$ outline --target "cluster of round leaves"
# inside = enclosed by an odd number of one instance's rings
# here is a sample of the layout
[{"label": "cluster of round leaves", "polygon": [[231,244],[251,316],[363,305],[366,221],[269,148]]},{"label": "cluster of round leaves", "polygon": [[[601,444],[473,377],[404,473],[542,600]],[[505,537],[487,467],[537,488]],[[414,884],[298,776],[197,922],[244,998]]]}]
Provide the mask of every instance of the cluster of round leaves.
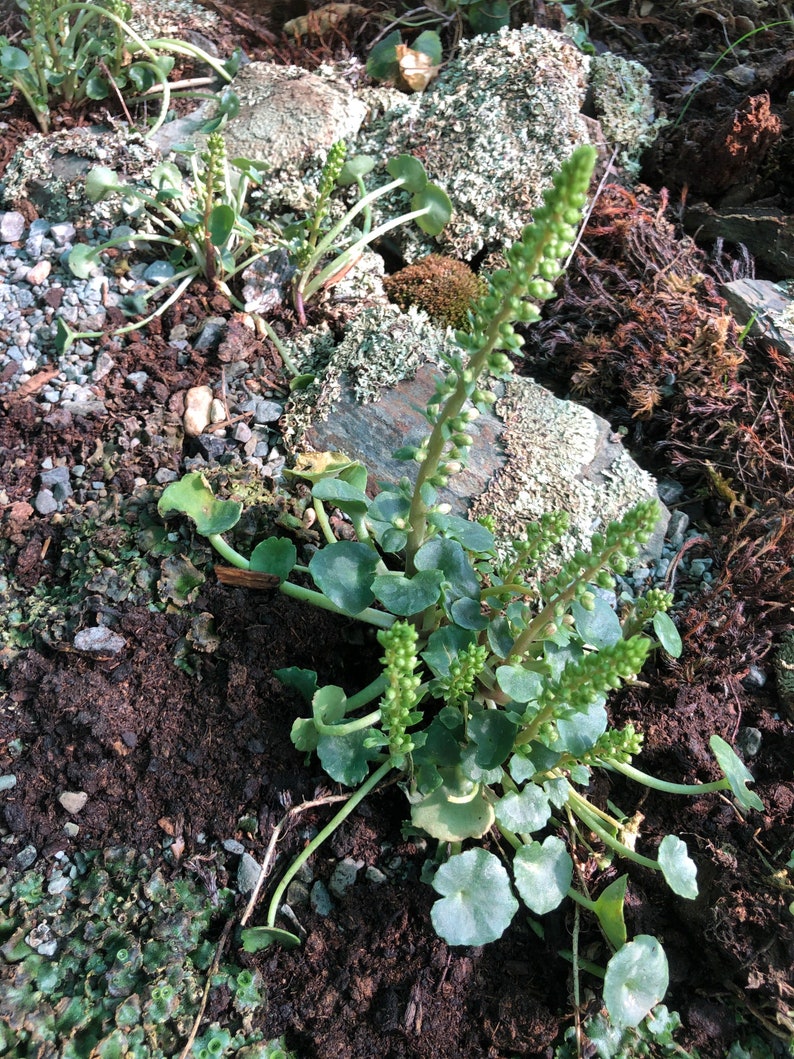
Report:
[{"label": "cluster of round leaves", "polygon": [[[132,851],[111,848],[102,852],[74,855],[69,885],[52,887],[40,872],[33,871],[0,880],[0,990],[4,997],[0,1020],[0,1054],[57,1054],[65,1059],[114,1059],[123,1055],[138,1059],[167,1059],[179,1053],[192,1028],[215,950],[215,920],[233,911],[234,898],[230,889],[218,888],[216,905],[198,882],[188,875],[167,880],[151,855],[139,856]],[[265,1000],[260,974],[223,963],[213,978],[213,996],[230,996],[224,1027],[214,1024],[199,1034],[191,1053],[199,1059],[233,1055],[241,1059],[288,1059],[281,1041],[267,1042],[243,1028],[248,1014]],[[55,953],[43,956],[35,947],[46,937],[56,943]]]}]

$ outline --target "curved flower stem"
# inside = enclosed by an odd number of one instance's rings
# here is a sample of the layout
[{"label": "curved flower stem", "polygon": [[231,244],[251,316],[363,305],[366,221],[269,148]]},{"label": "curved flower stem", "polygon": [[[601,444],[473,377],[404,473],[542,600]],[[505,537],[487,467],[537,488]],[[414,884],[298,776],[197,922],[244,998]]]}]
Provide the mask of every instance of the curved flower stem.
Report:
[{"label": "curved flower stem", "polygon": [[625,845],[605,830],[598,819],[593,807],[583,798],[572,790],[568,803],[574,814],[580,818],[585,825],[599,837],[604,844],[624,858],[654,870],[661,870],[658,862],[636,852]]},{"label": "curved flower stem", "polygon": [[269,907],[266,925],[270,928],[274,927],[279,905],[290,883],[302,866],[334,832],[363,800],[391,770],[393,766],[390,758],[381,764],[348,800],[342,808],[303,850],[290,866],[273,893]]}]

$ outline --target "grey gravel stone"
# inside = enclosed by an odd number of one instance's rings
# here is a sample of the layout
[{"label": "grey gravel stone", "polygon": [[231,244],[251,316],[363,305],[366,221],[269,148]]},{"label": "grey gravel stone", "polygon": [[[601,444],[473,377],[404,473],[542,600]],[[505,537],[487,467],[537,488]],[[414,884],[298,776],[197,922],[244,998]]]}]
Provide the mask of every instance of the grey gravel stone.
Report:
[{"label": "grey gravel stone", "polygon": [[15,857],[15,861],[18,867],[23,870],[31,866],[36,860],[38,856],[38,852],[35,846],[29,844],[17,853]]},{"label": "grey gravel stone", "polygon": [[41,489],[34,500],[33,505],[37,512],[42,515],[47,515],[52,514],[58,510],[58,504],[51,490],[47,489]]},{"label": "grey gravel stone", "polygon": [[233,436],[235,440],[243,444],[249,441],[252,437],[252,431],[244,422],[240,422],[235,425]]},{"label": "grey gravel stone", "polygon": [[745,727],[739,729],[735,742],[745,757],[752,757],[756,755],[760,749],[762,741],[762,734],[760,730],[754,727]]},{"label": "grey gravel stone", "polygon": [[58,800],[62,807],[69,813],[74,815],[80,812],[85,806],[88,800],[88,796],[86,792],[82,791],[75,792],[67,791],[58,796]]},{"label": "grey gravel stone", "polygon": [[757,666],[751,665],[743,681],[744,687],[753,688],[761,688],[765,686],[768,678],[766,672]]},{"label": "grey gravel stone", "polygon": [[70,469],[66,466],[56,466],[51,469],[42,471],[40,475],[41,484],[46,489],[50,489],[56,501],[62,501],[70,497],[73,492],[70,482]]},{"label": "grey gravel stone", "polygon": [[25,220],[23,215],[16,211],[9,211],[0,214],[0,242],[6,243],[10,243],[18,241],[22,238],[25,230]]},{"label": "grey gravel stone", "polygon": [[16,785],[17,781],[17,777],[13,774],[0,775],[0,791],[5,791],[13,789]]},{"label": "grey gravel stone", "polygon": [[136,371],[128,374],[125,378],[125,382],[134,389],[139,394],[143,392],[146,383],[149,377],[147,372],[143,371]]},{"label": "grey gravel stone", "polygon": [[100,654],[104,656],[117,654],[126,647],[126,641],[124,637],[103,626],[97,626],[81,630],[74,636],[74,646],[77,651]]},{"label": "grey gravel stone", "polygon": [[243,852],[238,868],[237,877],[237,886],[238,890],[242,895],[251,892],[254,888],[260,875],[261,867],[258,861],[247,852]]},{"label": "grey gravel stone", "polygon": [[348,857],[340,861],[336,866],[329,881],[328,888],[331,894],[341,899],[355,882],[358,872],[364,864],[364,860],[355,860]]},{"label": "grey gravel stone", "polygon": [[52,225],[49,230],[54,241],[57,246],[62,247],[71,244],[76,234],[76,228],[71,222],[60,222]]},{"label": "grey gravel stone", "polygon": [[201,332],[195,341],[194,346],[196,350],[203,351],[210,350],[216,348],[220,341],[226,328],[227,324],[226,320],[221,317],[210,317],[205,321]]},{"label": "grey gravel stone", "polygon": [[148,265],[143,272],[143,279],[149,283],[156,284],[167,281],[173,277],[176,271],[174,266],[169,261],[155,261]]},{"label": "grey gravel stone", "polygon": [[283,412],[283,405],[274,401],[264,399],[257,402],[254,411],[254,421],[259,424],[263,424],[275,422],[280,418]]},{"label": "grey gravel stone", "polygon": [[312,886],[310,894],[310,902],[313,909],[318,915],[327,916],[333,911],[334,905],[333,901],[326,886],[321,880],[317,880]]},{"label": "grey gravel stone", "polygon": [[236,840],[232,839],[228,839],[223,841],[222,845],[225,850],[235,855],[241,856],[245,851],[243,844]]}]

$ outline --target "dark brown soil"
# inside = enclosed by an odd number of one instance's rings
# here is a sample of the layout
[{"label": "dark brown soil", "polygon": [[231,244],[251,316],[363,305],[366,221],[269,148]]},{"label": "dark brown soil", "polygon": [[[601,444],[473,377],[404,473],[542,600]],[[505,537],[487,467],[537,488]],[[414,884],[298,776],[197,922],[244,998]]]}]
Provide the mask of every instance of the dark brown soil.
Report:
[{"label": "dark brown soil", "polygon": [[[167,344],[151,334],[112,355],[117,365],[101,384],[108,416],[39,415],[35,389],[6,398],[0,419],[0,464],[9,501],[0,527],[3,562],[14,585],[45,600],[31,647],[0,653],[0,772],[14,772],[18,785],[4,797],[0,857],[6,861],[32,843],[44,865],[58,851],[121,845],[143,850],[184,842],[182,861],[214,842],[237,837],[259,859],[286,807],[331,789],[314,759],[307,767],[288,736],[302,703],[273,674],[290,664],[319,671],[322,680],[355,690],[376,667],[377,645],[356,627],[273,594],[218,585],[198,544],[190,556],[210,574],[187,603],[150,606],[163,557],[144,555],[138,538],[154,521],[155,488],[127,508],[137,478],[152,484],[158,468],[179,470],[184,453],[178,425],[185,389],[218,377],[216,358],[192,349],[187,366],[179,366]],[[713,376],[696,366],[672,396],[636,410],[653,386],[654,347],[647,341],[644,361],[625,335],[642,332],[670,354],[672,335],[692,334],[721,311],[713,286],[719,271],[702,256],[697,263],[713,282],[689,304],[642,300],[682,236],[678,215],[655,196],[628,205],[617,190],[611,214],[595,218],[569,283],[530,356],[549,375],[549,352],[559,354],[554,385],[575,390],[617,425],[629,425],[634,454],[651,469],[672,469],[686,485],[687,508],[705,534],[700,554],[713,558],[718,580],[710,596],[697,591],[677,613],[686,648],[679,663],[661,663],[611,705],[616,725],[631,720],[646,736],[642,767],[675,782],[716,778],[707,738],[715,732],[732,742],[750,727],[761,734],[760,748],[750,763],[766,812],[742,819],[727,798],[677,799],[602,780],[597,795],[643,817],[646,839],[672,832],[685,838],[700,870],[697,902],[680,901],[642,870],[632,871],[627,904],[628,932],[659,935],[671,961],[669,1004],[684,1020],[681,1045],[717,1059],[751,1027],[777,1047],[794,1032],[792,878],[784,867],[792,851],[794,729],[776,696],[770,665],[772,643],[791,625],[794,479],[789,446],[794,433],[794,367],[761,343],[746,343],[746,360]],[[571,909],[546,917],[542,942],[523,922],[484,950],[451,950],[435,936],[428,916],[433,893],[419,879],[425,852],[402,836],[403,795],[390,787],[372,796],[316,857],[315,875],[327,878],[339,858],[351,856],[386,874],[382,882],[360,880],[327,918],[301,908],[304,947],[253,956],[267,983],[268,1005],[254,1020],[269,1035],[282,1034],[303,1059],[548,1056],[574,1016],[570,967],[557,953],[570,946]],[[690,73],[722,51],[721,23],[683,3],[641,19],[620,1],[592,23],[592,36],[649,64],[664,102],[672,107]],[[223,22],[211,32],[223,50],[240,42],[252,56],[311,64],[365,45],[378,29],[378,7],[301,47],[280,32],[280,20],[304,13],[305,4],[278,4],[263,18],[256,3],[231,6],[206,0]],[[39,517],[30,506],[44,458],[88,464],[101,446],[108,455],[91,472],[105,481],[108,502],[81,507],[78,496],[69,519]],[[141,565],[152,589],[108,593],[106,576],[74,590],[76,544],[70,519],[101,543],[108,562],[123,549]],[[686,182],[715,205],[731,190],[708,181],[691,138],[690,175],[672,137],[660,146],[648,177],[677,193]],[[750,56],[778,114],[794,84],[784,37],[759,33]],[[127,641],[119,655],[97,659],[73,650],[71,634],[101,614]],[[761,135],[757,152],[733,180],[764,199],[777,141]],[[58,795],[65,790],[87,792],[76,838],[67,838]],[[214,652],[194,651],[186,640],[196,615],[211,615],[218,641]],[[282,840],[280,865],[300,849],[308,826],[323,824],[330,810],[313,810]],[[706,472],[705,461],[715,461],[742,489],[738,508]],[[664,230],[645,240],[618,239],[655,218]],[[583,924],[582,950],[602,959],[597,934]],[[198,296],[188,306],[198,317],[224,309]],[[142,395],[124,383],[135,369],[150,375]],[[708,104],[706,91],[689,114],[702,127]],[[259,822],[254,836],[237,829],[244,815]],[[515,12],[544,16],[541,0]],[[790,210],[784,181],[774,204]],[[252,342],[248,357],[268,356],[267,347]],[[124,511],[122,526],[108,513],[116,502]],[[10,126],[24,136],[26,127],[19,111]],[[576,331],[587,316],[586,344]],[[763,686],[752,667],[771,675]],[[151,440],[130,448],[130,436]]]}]

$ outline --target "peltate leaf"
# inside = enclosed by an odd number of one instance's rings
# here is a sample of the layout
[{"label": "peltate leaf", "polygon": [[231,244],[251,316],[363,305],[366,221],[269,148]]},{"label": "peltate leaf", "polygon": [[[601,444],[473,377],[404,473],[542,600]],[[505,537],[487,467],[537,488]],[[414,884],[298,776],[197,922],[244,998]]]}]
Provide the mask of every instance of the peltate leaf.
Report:
[{"label": "peltate leaf", "polygon": [[434,236],[438,235],[449,221],[452,215],[452,202],[442,188],[435,184],[428,183],[423,189],[412,197],[411,210],[426,210],[427,212],[415,218],[416,225],[427,234]]},{"label": "peltate leaf", "polygon": [[505,665],[497,668],[496,675],[500,689],[516,703],[528,703],[537,699],[543,687],[543,678],[539,673],[526,669],[520,665]]},{"label": "peltate leaf", "polygon": [[294,667],[289,667],[276,670],[273,675],[286,686],[297,690],[307,703],[311,704],[314,695],[317,690],[317,675],[315,671]]},{"label": "peltate leaf", "polygon": [[440,570],[455,596],[479,599],[480,593],[480,585],[479,580],[462,546],[456,541],[444,538],[434,538],[423,545],[416,553],[415,562],[417,570]]},{"label": "peltate leaf", "polygon": [[158,513],[162,517],[175,512],[187,515],[195,524],[197,532],[204,536],[224,533],[237,524],[242,511],[242,504],[232,500],[225,501],[216,499],[209,484],[200,472],[190,472],[177,481],[167,486],[163,492],[158,503]]},{"label": "peltate leaf", "polygon": [[471,716],[468,725],[468,735],[476,745],[475,761],[480,768],[491,769],[501,765],[512,751],[518,726],[499,710],[484,710]]},{"label": "peltate leaf", "polygon": [[81,279],[87,279],[99,263],[98,259],[97,248],[84,244],[76,244],[69,253],[68,262],[69,268],[73,275]]},{"label": "peltate leaf", "polygon": [[[393,179],[401,179],[405,190],[413,194],[417,194],[423,191],[429,182],[423,164],[416,158],[407,154],[402,154],[388,161],[386,169]],[[412,205],[413,210],[424,206],[416,206]]]},{"label": "peltate leaf", "polygon": [[468,838],[481,838],[494,823],[494,812],[490,802],[485,799],[479,785],[473,785],[474,795],[464,802],[462,794],[452,793],[446,782],[420,801],[411,806],[412,823],[437,840],[447,842],[461,842]]},{"label": "peltate leaf", "polygon": [[474,632],[451,625],[442,627],[431,634],[427,647],[420,655],[436,677],[449,677],[451,662],[457,658],[459,652],[469,646],[475,639]]},{"label": "peltate leaf", "polygon": [[208,232],[213,246],[220,247],[225,244],[233,230],[236,218],[235,212],[229,204],[222,203],[217,205],[211,210],[208,221]]},{"label": "peltate leaf", "polygon": [[253,571],[271,574],[277,576],[282,581],[287,578],[297,562],[297,551],[294,544],[286,538],[270,537],[258,544],[251,555],[249,568]]},{"label": "peltate leaf", "polygon": [[309,564],[309,570],[318,588],[334,603],[343,610],[352,615],[358,614],[372,603],[375,598],[372,587],[379,558],[374,549],[360,542],[340,541],[316,551]]},{"label": "peltate leaf", "polygon": [[347,786],[357,786],[365,779],[369,771],[369,762],[379,755],[378,748],[369,748],[364,745],[369,733],[363,730],[340,735],[321,735],[318,740],[317,755],[325,770],[332,779]]},{"label": "peltate leaf", "polygon": [[495,807],[496,819],[509,830],[516,833],[532,833],[544,827],[551,816],[551,807],[549,798],[540,786],[529,782],[521,792],[511,791],[499,800]]},{"label": "peltate leaf", "polygon": [[324,502],[329,502],[347,514],[363,514],[367,512],[370,502],[363,490],[352,485],[342,479],[326,477],[319,480],[312,488],[312,496]]},{"label": "peltate leaf", "polygon": [[648,935],[639,935],[614,954],[608,963],[605,976],[603,996],[611,1021],[618,1027],[636,1027],[665,995],[669,980],[668,964],[664,951],[656,938]]},{"label": "peltate leaf", "polygon": [[109,194],[121,190],[123,186],[121,185],[115,172],[107,166],[94,166],[86,176],[85,190],[89,201],[96,203]]},{"label": "peltate leaf", "polygon": [[518,908],[518,904],[511,890],[507,872],[497,857],[479,847],[453,856],[439,868],[433,880],[433,887],[442,897],[431,909],[431,918],[437,933],[450,945],[484,945],[500,937],[508,927]]},{"label": "peltate leaf", "polygon": [[592,610],[588,610],[575,600],[571,605],[571,613],[574,619],[576,631],[584,642],[597,649],[614,645],[622,636],[622,630],[619,619],[606,600],[599,596],[595,596]]},{"label": "peltate leaf", "polygon": [[535,841],[518,849],[514,858],[513,866],[516,888],[527,907],[537,914],[544,914],[558,907],[572,883],[573,863],[564,842],[556,836],[549,836],[542,843]]},{"label": "peltate leaf", "polygon": [[367,60],[366,69],[367,74],[375,80],[384,81],[396,79],[399,71],[399,65],[396,55],[396,46],[402,42],[400,30],[395,30],[374,46]]},{"label": "peltate leaf", "polygon": [[442,575],[439,571],[429,570],[419,572],[410,578],[400,575],[379,575],[374,578],[372,589],[376,598],[383,604],[390,613],[399,616],[409,616],[420,613],[437,602],[440,594]]}]

